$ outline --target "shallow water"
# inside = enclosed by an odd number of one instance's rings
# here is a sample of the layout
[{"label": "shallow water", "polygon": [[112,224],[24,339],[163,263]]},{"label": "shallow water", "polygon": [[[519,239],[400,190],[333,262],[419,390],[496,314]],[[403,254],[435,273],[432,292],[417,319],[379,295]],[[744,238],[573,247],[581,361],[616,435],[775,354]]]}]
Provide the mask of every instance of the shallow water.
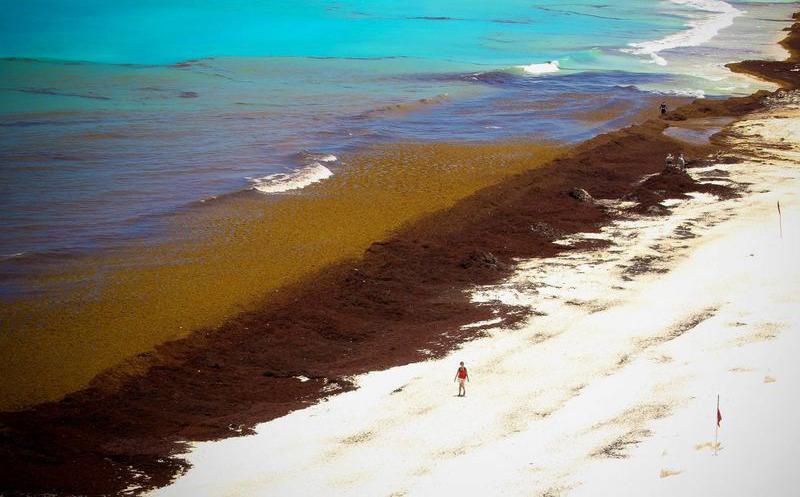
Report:
[{"label": "shallow water", "polygon": [[[500,143],[479,145],[429,144],[375,147],[357,154],[343,156],[346,166],[328,180],[309,186],[302,194],[290,193],[266,199],[257,192],[244,192],[171,216],[166,238],[172,241],[158,244],[145,243],[80,258],[48,259],[44,268],[27,266],[23,257],[5,276],[21,280],[20,290],[0,308],[0,321],[13,333],[0,333],[0,409],[58,396],[88,382],[95,374],[137,353],[145,352],[165,341],[178,338],[198,328],[210,328],[243,311],[252,310],[278,290],[341,260],[358,257],[373,241],[383,239],[407,223],[454,204],[458,200],[509,175],[541,165],[559,154],[557,147],[524,143]],[[36,292],[21,291],[35,285]]]},{"label": "shallow water", "polygon": [[735,118],[721,117],[714,118],[705,118],[691,119],[684,121],[674,122],[670,123],[670,127],[664,130],[664,134],[670,137],[695,145],[707,145],[711,143],[711,137],[722,130],[726,126],[735,121]]},{"label": "shallow water", "polygon": [[[381,142],[433,140],[448,141],[530,137],[536,139],[576,141],[613,127],[640,110],[647,91],[728,93],[753,89],[741,79],[719,78],[721,63],[767,50],[776,38],[767,21],[744,22],[748,16],[783,19],[792,5],[759,7],[750,3],[738,9],[720,1],[632,2],[576,2],[566,7],[552,0],[505,0],[485,5],[459,2],[307,2],[303,3],[131,2],[32,2],[4,6],[12,14],[0,20],[0,56],[17,57],[0,61],[0,159],[2,179],[0,186],[0,257],[84,252],[159,233],[161,217],[198,201],[257,185],[260,177],[304,169],[316,162],[302,151],[331,154]],[[617,105],[621,120],[604,123],[581,118],[587,111]],[[745,35],[750,44],[724,49],[713,41],[731,32]],[[550,59],[559,61],[560,71],[544,77],[529,73]],[[649,43],[648,54],[623,52],[635,44]],[[664,67],[649,62],[655,49],[667,63]],[[738,25],[718,33],[730,20]]]},{"label": "shallow water", "polygon": [[[759,86],[749,79],[720,73],[723,62],[765,54],[781,57],[772,45],[796,4],[727,3],[709,0],[574,2],[504,0],[490,3],[414,2],[116,2],[4,2],[0,28],[0,114],[0,324],[0,348],[19,381],[4,391],[3,406],[55,397],[86,383],[98,370],[200,326],[211,326],[266,297],[269,291],[344,257],[355,257],[371,240],[520,169],[541,164],[540,157],[523,160],[518,140],[572,143],[620,126],[647,111],[661,94],[744,93]],[[473,143],[511,139],[490,154]],[[631,44],[651,41],[648,53],[633,53]],[[654,63],[654,53],[668,64]]]}]

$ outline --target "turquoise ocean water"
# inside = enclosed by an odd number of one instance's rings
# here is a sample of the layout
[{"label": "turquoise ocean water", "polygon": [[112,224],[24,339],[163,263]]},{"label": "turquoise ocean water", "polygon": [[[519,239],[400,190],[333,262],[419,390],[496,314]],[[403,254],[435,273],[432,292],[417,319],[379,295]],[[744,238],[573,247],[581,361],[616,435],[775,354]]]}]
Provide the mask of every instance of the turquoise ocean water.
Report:
[{"label": "turquoise ocean water", "polygon": [[782,56],[774,45],[797,2],[723,2],[714,0],[622,1],[497,0],[490,2],[444,0],[298,1],[0,1],[0,27],[0,295],[14,295],[20,279],[37,259],[78,255],[154,236],[165,216],[210,198],[248,189],[262,195],[302,192],[302,186],[336,173],[338,153],[377,143],[401,141],[477,141],[511,138],[576,141],[622,124],[627,116],[611,122],[591,122],[577,117],[581,112],[624,103],[628,113],[637,112],[649,93],[722,95],[751,92],[757,86],[751,81],[729,75],[722,64],[753,56]]}]

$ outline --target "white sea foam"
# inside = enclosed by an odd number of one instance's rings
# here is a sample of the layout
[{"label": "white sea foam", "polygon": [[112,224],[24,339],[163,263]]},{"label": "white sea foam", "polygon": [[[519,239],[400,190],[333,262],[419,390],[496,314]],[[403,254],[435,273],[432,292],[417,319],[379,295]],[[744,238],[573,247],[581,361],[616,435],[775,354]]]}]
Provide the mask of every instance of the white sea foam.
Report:
[{"label": "white sea foam", "polygon": [[670,96],[690,97],[695,98],[705,98],[706,95],[704,91],[699,89],[675,89],[667,90],[663,89],[653,90],[638,88],[641,91],[645,91],[659,95]]},{"label": "white sea foam", "polygon": [[324,155],[320,155],[314,156],[315,160],[319,162],[334,162],[338,160],[337,157],[331,154],[322,154]]},{"label": "white sea foam", "polygon": [[553,73],[560,71],[560,66],[558,61],[550,61],[546,63],[537,63],[526,65],[514,66],[519,69],[520,69],[527,74],[536,75],[542,74]]},{"label": "white sea foam", "polygon": [[745,13],[722,0],[670,0],[675,4],[691,7],[710,14],[707,18],[690,20],[686,25],[689,29],[656,40],[629,44],[631,48],[622,50],[631,54],[650,56],[650,62],[663,66],[667,64],[667,60],[658,54],[663,51],[683,47],[697,46],[706,43],[712,39],[723,29],[732,25],[735,18]]},{"label": "white sea foam", "polygon": [[696,98],[705,98],[706,94],[704,90],[698,89],[674,89],[652,88],[643,87],[635,85],[616,85],[616,88],[629,89],[651,93],[656,95],[689,97]]},{"label": "white sea foam", "polygon": [[[250,178],[254,189],[263,193],[278,193],[305,188],[310,185],[316,183],[333,176],[333,172],[318,161],[315,161],[298,170],[286,173],[276,173],[257,178]],[[329,155],[317,160],[327,162],[332,162],[338,159],[333,155]]]},{"label": "white sea foam", "polygon": [[26,255],[26,252],[19,252],[17,253],[10,254],[4,255],[0,255],[0,260],[15,259],[23,256]]}]

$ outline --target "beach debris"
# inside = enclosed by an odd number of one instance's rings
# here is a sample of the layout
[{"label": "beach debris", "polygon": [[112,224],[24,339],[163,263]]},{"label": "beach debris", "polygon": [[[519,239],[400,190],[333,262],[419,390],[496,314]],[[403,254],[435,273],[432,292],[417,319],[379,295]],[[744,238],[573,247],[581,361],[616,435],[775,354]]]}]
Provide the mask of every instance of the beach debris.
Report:
[{"label": "beach debris", "polygon": [[701,172],[697,174],[705,180],[727,180],[730,176],[730,172],[717,168]]},{"label": "beach debris", "polygon": [[665,115],[664,118],[665,119],[673,121],[685,121],[689,118],[687,116],[677,111],[672,111],[669,115]]},{"label": "beach debris", "polygon": [[547,223],[543,222],[536,222],[530,226],[531,232],[540,236],[546,239],[550,239],[550,240],[559,238],[563,236],[563,232],[555,228],[551,225]]},{"label": "beach debris", "polygon": [[584,189],[575,187],[569,192],[569,196],[581,202],[589,203],[594,201],[593,197]]},{"label": "beach debris", "polygon": [[465,269],[467,269],[474,266],[495,269],[500,269],[504,266],[500,263],[495,255],[488,251],[475,251],[470,254],[468,258],[460,262],[460,266]]},{"label": "beach debris", "polygon": [[742,162],[741,158],[732,155],[728,155],[722,152],[717,152],[717,153],[709,155],[705,160],[701,162],[701,166],[704,163],[708,165],[714,165],[718,164],[727,165],[740,163]]},{"label": "beach debris", "polygon": [[294,379],[304,383],[312,380],[317,381],[323,380],[323,384],[327,384],[328,380],[327,378],[321,375],[315,375],[307,372],[301,371],[298,372],[294,371],[270,370],[266,370],[261,373],[263,377],[281,379]]},{"label": "beach debris", "polygon": [[380,252],[381,251],[388,245],[388,241],[376,241],[378,242],[373,242],[370,246],[366,251],[372,253]]},{"label": "beach debris", "polygon": [[228,423],[228,430],[234,433],[242,435],[251,435],[255,434],[255,430],[252,428],[243,424],[238,424]]},{"label": "beach debris", "polygon": [[597,449],[589,455],[592,457],[597,458],[624,459],[629,457],[628,449],[637,446],[643,439],[651,436],[652,432],[647,429],[634,429],[615,439],[609,443]]}]

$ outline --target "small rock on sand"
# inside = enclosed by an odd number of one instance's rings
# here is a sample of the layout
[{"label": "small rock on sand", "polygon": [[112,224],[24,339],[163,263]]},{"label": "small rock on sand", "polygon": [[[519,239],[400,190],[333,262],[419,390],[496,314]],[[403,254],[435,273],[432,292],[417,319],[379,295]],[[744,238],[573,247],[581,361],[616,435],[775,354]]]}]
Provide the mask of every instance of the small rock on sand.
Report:
[{"label": "small rock on sand", "polygon": [[494,254],[487,251],[477,251],[470,254],[469,258],[460,262],[461,267],[465,269],[475,266],[496,269],[500,269],[502,266]]},{"label": "small rock on sand", "polygon": [[594,200],[592,196],[585,190],[581,188],[574,188],[568,193],[571,197],[581,202],[593,202]]}]

